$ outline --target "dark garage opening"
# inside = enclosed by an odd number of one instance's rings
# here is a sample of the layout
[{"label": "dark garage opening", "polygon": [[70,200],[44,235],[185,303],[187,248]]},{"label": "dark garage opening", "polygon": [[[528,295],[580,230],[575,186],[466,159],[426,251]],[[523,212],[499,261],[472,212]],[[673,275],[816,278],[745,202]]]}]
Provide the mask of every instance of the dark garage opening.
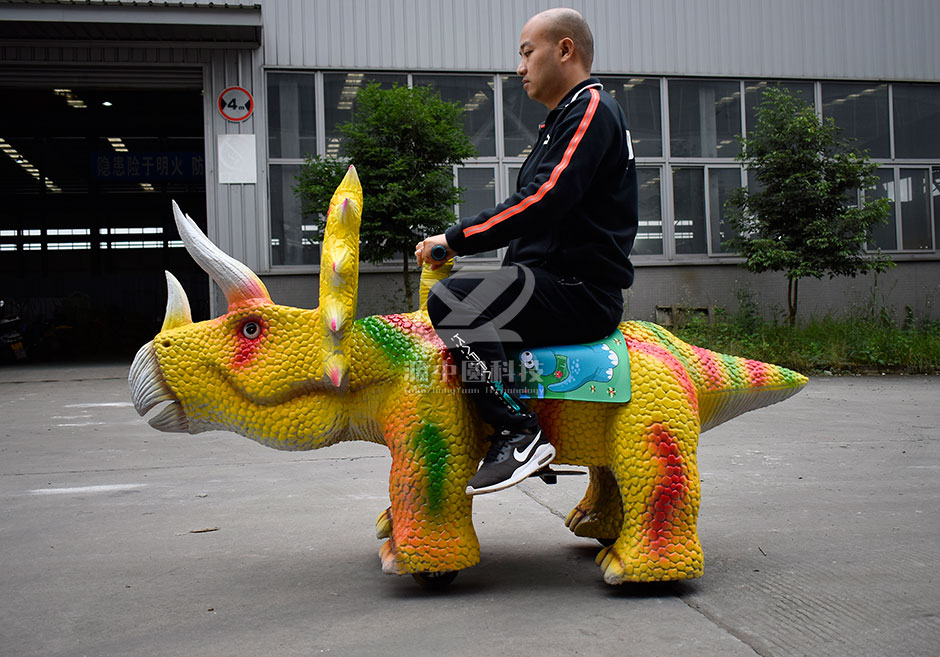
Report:
[{"label": "dark garage opening", "polygon": [[[182,247],[171,214],[172,198],[205,229],[205,160],[202,92],[198,89],[76,86],[60,82],[0,89],[0,220],[0,299],[4,300],[3,314],[19,316],[27,361],[114,360],[128,358],[160,329],[166,300],[164,270],[173,272],[189,294],[194,317],[208,316],[209,282]],[[0,361],[17,360],[5,351]]]}]

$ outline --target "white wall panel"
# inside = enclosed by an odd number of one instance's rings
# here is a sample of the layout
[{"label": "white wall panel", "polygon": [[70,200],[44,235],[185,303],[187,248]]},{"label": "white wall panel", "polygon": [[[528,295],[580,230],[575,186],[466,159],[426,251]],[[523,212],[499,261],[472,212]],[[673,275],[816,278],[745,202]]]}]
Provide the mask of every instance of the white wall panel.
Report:
[{"label": "white wall panel", "polygon": [[265,65],[283,67],[437,70],[513,71],[517,64],[515,51],[519,32],[526,18],[544,7],[568,4],[586,13],[597,37],[596,73],[918,80],[940,80],[940,3],[936,0],[658,0],[570,0],[563,2],[479,0],[263,0]]}]

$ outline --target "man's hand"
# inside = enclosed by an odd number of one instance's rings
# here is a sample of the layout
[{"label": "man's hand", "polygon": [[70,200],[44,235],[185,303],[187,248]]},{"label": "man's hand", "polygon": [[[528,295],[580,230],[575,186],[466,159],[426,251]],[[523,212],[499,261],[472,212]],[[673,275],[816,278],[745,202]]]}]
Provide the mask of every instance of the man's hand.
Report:
[{"label": "man's hand", "polygon": [[[425,239],[417,244],[415,250],[415,254],[419,268],[427,263],[432,270],[437,269],[457,254],[450,248],[444,234],[439,234]],[[438,245],[443,246],[446,250],[446,255],[441,259],[434,259],[431,255],[432,249]]]}]

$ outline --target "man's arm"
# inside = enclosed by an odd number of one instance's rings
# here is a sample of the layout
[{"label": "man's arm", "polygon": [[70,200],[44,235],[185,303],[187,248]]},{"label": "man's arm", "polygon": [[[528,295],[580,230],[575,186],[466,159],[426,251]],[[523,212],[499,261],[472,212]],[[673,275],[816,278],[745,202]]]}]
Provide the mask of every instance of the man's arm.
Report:
[{"label": "man's arm", "polygon": [[601,105],[598,89],[589,89],[552,125],[548,148],[541,161],[533,182],[493,209],[463,220],[446,231],[446,241],[450,249],[461,255],[476,253],[505,246],[513,239],[533,231],[544,231],[563,219],[583,197],[592,180],[604,154],[614,139],[620,139],[619,126]]}]

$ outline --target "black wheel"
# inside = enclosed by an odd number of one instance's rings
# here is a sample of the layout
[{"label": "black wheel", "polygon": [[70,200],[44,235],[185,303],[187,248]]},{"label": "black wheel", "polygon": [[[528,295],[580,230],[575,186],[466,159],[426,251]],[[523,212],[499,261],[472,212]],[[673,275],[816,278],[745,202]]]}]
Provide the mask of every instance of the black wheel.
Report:
[{"label": "black wheel", "polygon": [[595,538],[601,545],[605,547],[609,547],[616,542],[616,538]]},{"label": "black wheel", "polygon": [[435,590],[439,590],[447,588],[457,577],[459,571],[445,571],[441,572],[432,572],[412,573],[412,577],[424,588]]}]

